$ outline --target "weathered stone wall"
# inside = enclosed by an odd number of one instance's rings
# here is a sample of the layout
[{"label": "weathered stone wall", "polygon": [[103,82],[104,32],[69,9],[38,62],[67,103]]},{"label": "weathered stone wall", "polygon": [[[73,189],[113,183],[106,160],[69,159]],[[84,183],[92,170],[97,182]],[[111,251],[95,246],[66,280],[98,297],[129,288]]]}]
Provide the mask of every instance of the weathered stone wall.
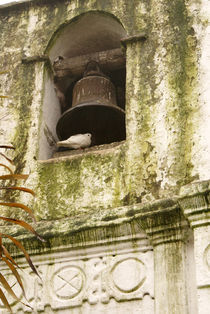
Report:
[{"label": "weathered stone wall", "polygon": [[[37,214],[40,219],[62,217],[91,209],[106,208],[139,202],[146,202],[178,193],[180,186],[195,180],[208,178],[207,155],[210,146],[207,137],[199,135],[207,121],[208,114],[204,98],[207,92],[200,94],[204,87],[200,85],[208,74],[199,67],[199,60],[204,61],[205,53],[201,52],[207,24],[203,7],[201,2],[190,3],[181,1],[160,1],[155,4],[151,1],[123,1],[119,2],[89,1],[33,1],[28,3],[1,10],[1,68],[10,71],[1,77],[2,92],[11,96],[8,100],[1,101],[2,114],[1,123],[1,134],[3,142],[9,142],[17,146],[16,159],[20,170],[30,171],[34,173],[31,185],[38,191]],[[61,26],[68,23],[77,15],[91,10],[96,10],[112,14],[122,23],[128,36],[145,31],[148,37],[146,41],[128,45],[127,50],[126,106],[127,134],[126,142],[119,147],[99,156],[93,153],[69,160],[55,162],[44,164],[37,161],[39,149],[39,133],[42,120],[42,104],[44,88],[44,62],[21,63],[21,58],[45,54],[56,39],[55,34]],[[200,151],[206,151],[205,156]]]},{"label": "weathered stone wall", "polygon": [[[151,0],[129,1],[125,0],[95,1],[78,0],[42,1],[35,0],[9,7],[0,7],[0,69],[9,71],[0,76],[0,92],[5,95],[10,95],[8,99],[0,99],[0,142],[13,144],[16,148],[15,157],[18,172],[31,172],[27,185],[35,190],[37,194],[35,213],[39,221],[38,228],[43,235],[49,238],[49,246],[66,245],[74,239],[65,235],[89,228],[100,227],[118,224],[125,220],[130,222],[138,212],[150,210],[156,200],[178,196],[181,187],[192,182],[210,179],[209,155],[210,151],[209,122],[209,87],[210,71],[208,65],[210,56],[209,41],[209,26],[210,6],[207,0],[163,0],[157,1]],[[40,140],[45,120],[44,103],[47,93],[53,94],[52,78],[49,64],[42,59],[32,58],[31,62],[23,63],[21,59],[42,55],[48,55],[63,30],[74,18],[91,11],[114,16],[123,26],[128,38],[144,32],[147,40],[130,40],[126,44],[126,140],[117,146],[111,145],[100,150],[91,150],[77,155],[39,160],[40,152],[48,143]],[[155,251],[157,263],[161,256],[158,252],[162,251],[167,264],[168,257],[178,251],[183,260],[179,268],[166,266],[170,269],[178,269],[180,278],[187,276],[185,270],[186,247],[173,245],[167,250],[162,249]],[[26,245],[34,252],[45,251],[29,240]],[[187,295],[183,294],[183,313],[187,313]],[[90,241],[88,233],[84,233],[83,243]],[[166,218],[160,228],[168,223]],[[185,238],[180,237],[178,241],[185,242]],[[148,231],[151,226],[149,222],[149,227],[142,226]],[[116,237],[113,230],[110,237]],[[176,280],[173,273],[170,280]],[[169,241],[177,241],[176,235],[173,239]],[[109,225],[103,226],[105,220]]]}]

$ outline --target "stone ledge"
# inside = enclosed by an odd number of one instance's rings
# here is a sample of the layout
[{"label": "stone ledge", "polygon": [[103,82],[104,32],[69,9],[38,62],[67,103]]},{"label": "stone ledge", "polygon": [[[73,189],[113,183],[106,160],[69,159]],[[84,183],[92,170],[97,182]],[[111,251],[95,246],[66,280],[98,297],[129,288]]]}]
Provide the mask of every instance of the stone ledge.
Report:
[{"label": "stone ledge", "polygon": [[114,150],[114,149],[119,147],[125,143],[125,141],[120,141],[122,142],[115,142],[108,144],[99,145],[86,148],[85,149],[69,150],[57,152],[54,153],[53,158],[49,159],[45,161],[40,160],[41,163],[47,163],[54,162],[62,160],[75,158],[78,157],[92,153],[95,154],[104,154],[109,153],[109,152]]},{"label": "stone ledge", "polygon": [[185,216],[186,216],[190,223],[192,228],[208,225],[210,224],[210,180],[205,181],[195,182],[194,183],[183,186],[180,192],[180,194],[179,203],[183,211]]},{"label": "stone ledge", "polygon": [[[27,250],[33,254],[37,254],[50,251],[58,250],[59,247],[85,247],[102,243],[114,243],[120,237],[123,241],[129,238],[135,243],[136,240],[141,238],[145,246],[149,246],[147,237],[143,230],[144,229],[149,236],[152,236],[155,244],[180,240],[186,240],[181,231],[186,228],[187,223],[180,211],[178,203],[176,199],[165,199],[146,204],[138,204],[109,209],[109,213],[105,214],[103,210],[98,210],[97,215],[91,211],[84,217],[75,217],[73,221],[68,217],[59,220],[47,221],[39,221],[35,227],[38,233],[44,237],[48,242],[42,243],[36,240],[33,235],[27,233],[23,233],[23,230],[17,227],[10,228],[10,234],[17,237],[22,240]],[[17,254],[16,249],[13,254]]]},{"label": "stone ledge", "polygon": [[210,180],[207,180],[203,181],[198,181],[182,186],[180,190],[180,195],[181,199],[189,196],[193,196],[198,194],[205,193],[210,191]]},{"label": "stone ledge", "polygon": [[[62,230],[61,222],[56,221],[45,224],[43,228],[40,222],[36,229],[46,241],[45,243],[39,241],[32,235],[25,232],[20,234],[20,229],[15,232],[10,231],[10,235],[15,236],[21,241],[27,251],[32,255],[43,254],[69,250],[74,249],[86,249],[92,247],[103,246],[105,245],[109,248],[119,242],[120,242],[123,247],[127,242],[132,242],[133,248],[138,247],[137,242],[141,244],[141,251],[152,250],[146,235],[139,227],[138,223],[134,222],[118,224],[106,224],[99,226],[78,228],[77,230],[60,231],[61,232],[53,230],[53,225],[60,223],[61,230]],[[21,255],[14,246],[7,241],[11,253],[15,256],[19,256]]]}]

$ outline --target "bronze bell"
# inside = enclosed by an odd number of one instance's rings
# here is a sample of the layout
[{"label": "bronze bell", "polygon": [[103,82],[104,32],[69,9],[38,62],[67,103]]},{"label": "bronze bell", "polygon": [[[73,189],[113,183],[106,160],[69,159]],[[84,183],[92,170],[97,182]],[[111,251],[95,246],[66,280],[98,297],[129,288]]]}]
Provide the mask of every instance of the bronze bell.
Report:
[{"label": "bronze bell", "polygon": [[124,110],[117,106],[115,88],[110,79],[101,72],[99,65],[94,61],[88,62],[88,64],[83,77],[75,85],[73,89],[72,107],[63,113],[58,122],[56,129],[59,140],[64,140],[75,134],[92,133],[93,145],[106,144],[113,142],[124,140],[125,138],[125,114]]}]

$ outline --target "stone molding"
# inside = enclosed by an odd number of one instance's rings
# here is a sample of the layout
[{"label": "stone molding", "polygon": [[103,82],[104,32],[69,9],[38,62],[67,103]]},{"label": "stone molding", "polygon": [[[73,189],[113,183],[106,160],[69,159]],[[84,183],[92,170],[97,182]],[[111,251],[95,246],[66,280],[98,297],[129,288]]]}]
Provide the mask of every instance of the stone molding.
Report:
[{"label": "stone molding", "polygon": [[181,211],[179,205],[176,200],[170,199],[172,200],[163,200],[156,202],[154,208],[151,208],[140,215],[142,217],[139,221],[141,228],[145,230],[146,234],[148,235],[153,246],[159,245],[160,244],[181,241],[185,242],[187,238],[188,234],[188,224]]},{"label": "stone molding", "polygon": [[[65,249],[64,250],[86,246],[91,246],[94,244],[102,245],[104,243],[111,243],[115,242],[117,238],[121,238],[124,243],[131,238],[144,239],[145,244],[148,241],[143,231],[144,230],[151,241],[152,245],[157,245],[163,243],[178,241],[186,241],[187,235],[188,223],[181,211],[177,199],[165,199],[156,201],[146,204],[141,203],[137,204],[110,209],[108,214],[103,211],[98,211],[97,216],[91,214],[84,219],[83,217],[73,220],[66,218],[62,220],[45,221],[45,223],[39,222],[36,229],[47,241],[45,244],[39,242],[33,235],[26,233],[18,237],[24,244],[30,254],[44,253],[55,252],[59,249]],[[20,228],[15,226],[10,231],[14,237],[20,234]],[[14,254],[19,255],[16,249],[11,248]]]},{"label": "stone molding", "polygon": [[[61,248],[65,250],[77,247],[91,246],[97,242],[100,245],[109,242],[113,242],[120,237],[126,241],[130,238],[143,238],[148,241],[143,231],[144,230],[149,237],[153,245],[176,241],[184,241],[187,237],[187,231],[188,223],[181,211],[177,199],[165,199],[156,201],[146,204],[142,203],[110,209],[108,214],[104,211],[98,211],[97,216],[91,214],[84,219],[83,217],[73,220],[66,218],[62,220],[45,221],[45,223],[39,222],[36,229],[47,241],[45,244],[41,243],[30,234],[26,233],[18,237],[24,244],[30,254],[37,254],[37,249],[39,253],[54,252]],[[20,228],[15,227],[9,231],[15,236],[20,233]],[[18,254],[14,247],[14,255]]]},{"label": "stone molding", "polygon": [[196,182],[182,187],[181,191],[180,192],[181,197],[179,199],[179,203],[184,213],[184,214],[189,221],[192,228],[197,228],[197,227],[210,225],[210,180],[206,181]]}]

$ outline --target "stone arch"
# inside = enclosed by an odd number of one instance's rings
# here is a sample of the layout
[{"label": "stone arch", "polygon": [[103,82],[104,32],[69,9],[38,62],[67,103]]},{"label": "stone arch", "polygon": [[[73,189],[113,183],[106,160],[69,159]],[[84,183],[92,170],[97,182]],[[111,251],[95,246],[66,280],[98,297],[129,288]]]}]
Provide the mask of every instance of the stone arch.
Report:
[{"label": "stone arch", "polygon": [[[119,48],[121,47],[121,38],[125,37],[126,32],[122,24],[114,15],[100,11],[89,11],[87,12],[75,17],[67,24],[63,24],[54,34],[49,42],[45,52],[49,57],[51,64],[53,64],[57,58],[72,58],[83,55]],[[61,90],[58,90],[54,83],[55,83],[55,78],[50,70],[48,68],[45,73],[44,99],[42,123],[40,141],[40,150],[39,159],[47,159],[51,157],[55,149],[55,141],[57,140],[56,127],[57,122],[62,112],[60,105],[63,96],[71,97],[71,86],[76,80],[80,79],[82,73],[72,78],[71,75],[66,78],[62,81],[62,86]],[[121,85],[125,83],[125,66],[124,69],[112,74],[112,79],[119,80],[122,76],[123,71],[123,78]],[[122,104],[124,107],[123,100],[119,100]]]},{"label": "stone arch", "polygon": [[[98,47],[97,50],[101,51],[110,49],[120,47],[120,39],[126,35],[125,29],[120,20],[113,14],[102,11],[88,11],[72,18],[69,22],[62,25],[58,28],[50,40],[46,48],[45,54],[49,55],[52,63],[57,56],[57,55],[61,54],[65,57],[72,57],[76,56],[83,50],[85,54],[95,51],[95,47],[94,42],[96,39]],[[70,37],[74,38],[74,42],[70,43],[64,47],[63,43],[67,41],[65,40]],[[83,28],[86,25],[88,25],[84,33]],[[98,38],[102,39],[99,44]],[[88,46],[85,44],[88,43]],[[106,34],[104,37],[104,33]]]}]

